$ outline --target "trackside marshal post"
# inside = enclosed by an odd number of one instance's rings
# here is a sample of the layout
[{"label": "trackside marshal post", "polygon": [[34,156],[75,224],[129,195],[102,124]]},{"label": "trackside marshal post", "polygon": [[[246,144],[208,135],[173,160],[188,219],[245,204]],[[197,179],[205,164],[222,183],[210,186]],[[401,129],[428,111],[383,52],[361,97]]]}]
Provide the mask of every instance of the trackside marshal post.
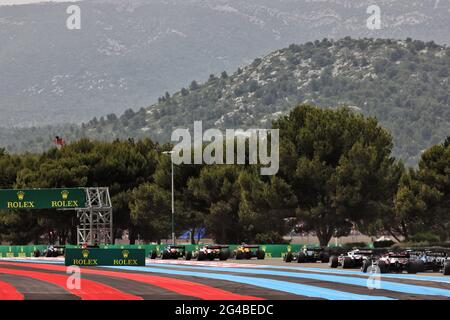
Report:
[{"label": "trackside marshal post", "polygon": [[97,248],[91,249],[67,248],[65,252],[65,265],[68,266],[72,265],[83,266],[145,266],[145,249],[101,249]]}]

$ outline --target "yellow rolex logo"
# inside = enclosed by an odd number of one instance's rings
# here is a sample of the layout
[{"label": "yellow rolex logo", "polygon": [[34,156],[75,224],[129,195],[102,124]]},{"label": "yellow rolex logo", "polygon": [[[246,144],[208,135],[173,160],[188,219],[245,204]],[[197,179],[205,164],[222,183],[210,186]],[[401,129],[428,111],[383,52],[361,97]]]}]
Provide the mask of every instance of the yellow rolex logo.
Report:
[{"label": "yellow rolex logo", "polygon": [[67,200],[69,195],[69,192],[66,190],[65,190],[61,192],[62,198],[63,200]]},{"label": "yellow rolex logo", "polygon": [[83,258],[88,258],[89,254],[89,250],[83,250],[82,252]]},{"label": "yellow rolex logo", "polygon": [[22,191],[19,191],[17,194],[18,199],[21,201],[24,199],[25,195],[26,194]]},{"label": "yellow rolex logo", "polygon": [[123,250],[122,252],[123,258],[126,258],[124,259],[128,258],[129,254],[129,251],[127,250]]}]

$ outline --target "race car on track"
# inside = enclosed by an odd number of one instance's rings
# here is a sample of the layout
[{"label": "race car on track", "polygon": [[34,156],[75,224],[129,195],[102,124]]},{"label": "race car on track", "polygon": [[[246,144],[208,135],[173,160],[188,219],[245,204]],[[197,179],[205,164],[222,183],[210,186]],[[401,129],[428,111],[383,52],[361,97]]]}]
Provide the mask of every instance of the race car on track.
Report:
[{"label": "race car on track", "polygon": [[[191,260],[193,255],[191,251],[187,251],[185,246],[169,246],[160,252],[159,257],[164,260],[171,259],[177,259],[182,258],[186,260]],[[155,250],[153,250],[150,255],[151,260],[152,259],[156,259],[158,256],[158,252]]]},{"label": "race car on track", "polygon": [[334,255],[330,257],[329,262],[329,267],[334,268],[341,267],[345,269],[350,268],[361,268],[366,260],[370,260],[375,254],[373,250],[355,249],[356,250],[349,251],[346,255],[342,254],[338,256]]},{"label": "race car on track", "polygon": [[229,246],[217,245],[206,245],[201,248],[193,253],[193,258],[197,259],[199,261],[209,260],[211,261],[217,259],[221,260],[222,261],[227,260],[230,256]]},{"label": "race car on track", "polygon": [[423,261],[419,260],[417,257],[411,256],[409,251],[405,251],[401,252],[389,252],[380,256],[380,257],[366,259],[363,263],[362,268],[362,272],[368,272],[369,268],[378,267],[378,272],[383,273],[401,273],[405,271],[410,274],[415,274],[422,271],[424,267]]},{"label": "race car on track", "polygon": [[420,261],[420,272],[428,271],[439,272],[442,270],[445,271],[445,265],[449,256],[448,251],[443,249],[442,250],[438,249],[429,249],[421,250],[413,249],[409,250],[410,258],[415,259]]},{"label": "race car on track", "polygon": [[447,248],[431,248],[427,249],[414,249],[408,250],[411,259],[419,260],[419,272],[424,272],[428,271],[437,272],[441,272],[445,275],[450,275],[450,250]]},{"label": "race car on track", "polygon": [[245,245],[245,244],[238,247],[233,251],[233,255],[237,260],[241,260],[245,259],[249,260],[253,258],[258,258],[256,259],[261,260],[265,259],[265,251],[264,251],[257,245]]},{"label": "race car on track", "polygon": [[329,252],[324,249],[326,248],[309,248],[305,247],[298,252],[287,252],[284,258],[284,262],[290,262],[295,261],[299,263],[313,262],[317,262],[328,263],[330,259]]},{"label": "race car on track", "polygon": [[443,273],[445,275],[450,275],[450,258],[448,258],[444,264]]},{"label": "race car on track", "polygon": [[[64,256],[65,252],[65,246],[63,246],[51,245],[47,247],[42,254],[43,257],[55,257]],[[41,254],[40,250],[35,250],[33,255],[36,257],[40,257],[41,256]]]}]

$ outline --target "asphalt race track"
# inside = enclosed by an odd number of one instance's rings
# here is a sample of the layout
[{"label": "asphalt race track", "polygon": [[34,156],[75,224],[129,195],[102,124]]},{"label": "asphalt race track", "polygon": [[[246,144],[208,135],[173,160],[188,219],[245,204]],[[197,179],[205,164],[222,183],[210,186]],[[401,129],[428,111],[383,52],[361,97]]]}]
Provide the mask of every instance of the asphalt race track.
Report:
[{"label": "asphalt race track", "polygon": [[[372,282],[369,276],[357,270],[330,269],[326,264],[309,264],[285,263],[278,259],[269,259],[262,261],[238,261],[230,260],[226,262],[210,261],[206,262],[175,260],[147,260],[146,267],[107,267],[81,268],[81,288],[68,288],[67,283],[69,275],[62,259],[33,258],[21,259],[0,259],[0,300],[140,300],[144,299],[153,300],[267,300],[296,300],[315,299],[338,300],[404,300],[415,299],[450,300],[450,277],[435,273],[423,273],[415,275],[401,274],[383,274],[379,282]],[[379,289],[373,289],[378,284]]]}]

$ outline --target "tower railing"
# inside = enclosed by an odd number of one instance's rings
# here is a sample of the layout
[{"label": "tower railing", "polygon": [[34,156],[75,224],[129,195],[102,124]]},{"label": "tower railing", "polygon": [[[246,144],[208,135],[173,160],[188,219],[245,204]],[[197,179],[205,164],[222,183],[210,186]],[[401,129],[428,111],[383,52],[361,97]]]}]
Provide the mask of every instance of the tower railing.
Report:
[{"label": "tower railing", "polygon": [[113,244],[113,213],[111,200],[108,187],[96,187],[94,188],[85,188],[86,192],[86,204],[84,208],[78,208],[76,209],[79,222],[77,229],[77,244],[83,244],[93,245],[98,244]]}]

